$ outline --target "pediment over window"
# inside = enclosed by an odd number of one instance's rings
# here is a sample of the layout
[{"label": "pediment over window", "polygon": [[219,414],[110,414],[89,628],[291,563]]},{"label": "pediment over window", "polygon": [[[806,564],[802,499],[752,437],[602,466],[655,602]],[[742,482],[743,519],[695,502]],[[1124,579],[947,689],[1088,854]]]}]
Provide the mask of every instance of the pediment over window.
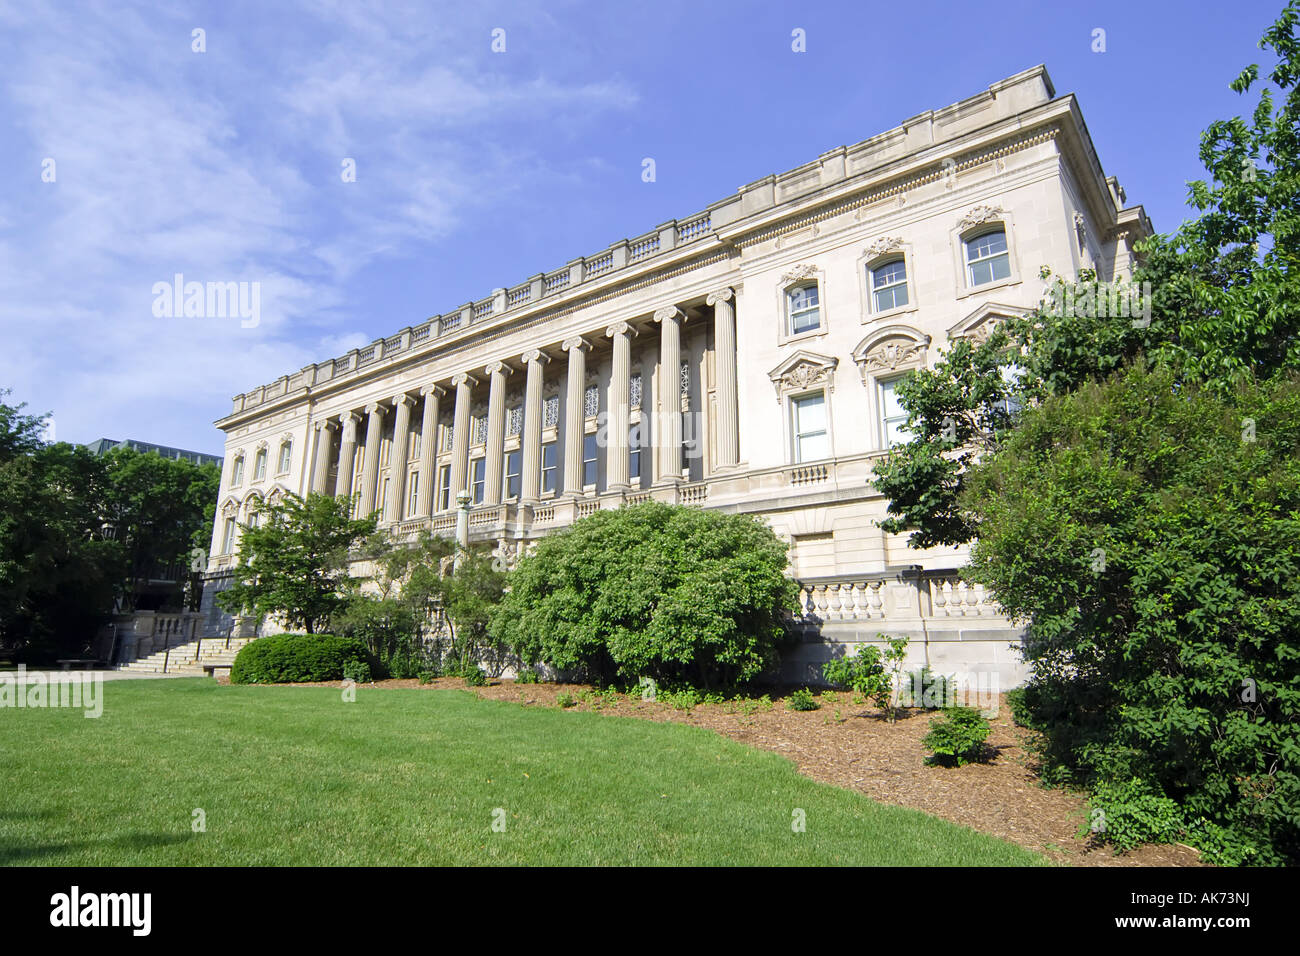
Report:
[{"label": "pediment over window", "polygon": [[270,506],[278,505],[283,499],[288,490],[281,486],[275,486],[267,496],[267,501]]},{"label": "pediment over window", "polygon": [[865,384],[867,377],[899,370],[924,366],[926,359],[926,351],[931,341],[930,337],[908,326],[896,325],[876,330],[861,341],[851,354],[861,373]]},{"label": "pediment over window", "polygon": [[238,499],[230,498],[225,501],[221,508],[221,515],[228,518],[237,516],[240,506]]},{"label": "pediment over window", "polygon": [[975,346],[985,341],[1000,321],[1012,316],[1022,316],[1030,311],[1022,307],[989,302],[983,304],[949,329],[947,334],[950,341],[965,338],[970,339]]},{"label": "pediment over window", "polygon": [[801,350],[796,352],[768,373],[776,389],[778,400],[783,392],[823,385],[832,390],[834,386],[834,371],[838,363],[837,358]]}]

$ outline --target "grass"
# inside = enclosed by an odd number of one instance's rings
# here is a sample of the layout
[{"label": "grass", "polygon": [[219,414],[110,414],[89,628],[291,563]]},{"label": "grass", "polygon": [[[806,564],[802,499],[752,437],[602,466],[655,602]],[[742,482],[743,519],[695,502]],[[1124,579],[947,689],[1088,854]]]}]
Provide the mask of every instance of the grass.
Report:
[{"label": "grass", "polygon": [[[693,727],[483,700],[463,691],[358,688],[355,702],[344,702],[338,689],[220,686],[208,679],[106,682],[104,716],[87,720],[79,710],[3,709],[0,718],[0,863],[26,865],[383,865],[546,864],[1033,865],[1045,859],[1007,842],[907,809],[892,807],[799,776],[791,762]],[[205,811],[206,832],[192,831],[193,810]],[[806,813],[806,832],[792,832],[796,808]],[[505,830],[491,829],[497,808]]]}]

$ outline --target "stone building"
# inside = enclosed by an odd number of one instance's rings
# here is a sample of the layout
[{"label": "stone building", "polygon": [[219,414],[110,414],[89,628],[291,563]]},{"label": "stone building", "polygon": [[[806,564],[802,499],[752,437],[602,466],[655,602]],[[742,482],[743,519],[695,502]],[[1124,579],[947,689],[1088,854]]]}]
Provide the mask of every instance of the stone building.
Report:
[{"label": "stone building", "polygon": [[918,116],[856,145],[833,149],[798,168],[753,182],[705,209],[541,274],[235,397],[232,412],[216,423],[228,436],[209,569],[216,591],[237,550],[239,528],[259,502],[287,492],[343,494],[401,535],[423,528],[452,535],[458,493],[471,495],[470,532],[511,560],[528,542],[594,511],[652,499],[760,515],[790,544],[791,572],[801,582],[808,638],[787,665],[792,678],[843,643],[874,639],[881,632],[908,632],[913,657],[943,672],[996,672],[1006,687],[1022,675],[1012,645],[1019,633],[981,589],[959,580],[963,548],[908,549],[905,537],[881,532],[885,502],[869,483],[872,463],[906,434],[894,386],[911,369],[932,365],[953,339],[982,336],[1000,318],[1030,310],[1042,296],[1041,266],[1065,275],[1092,266],[1103,280],[1127,275],[1150,222],[1100,165],[1074,96],[1058,96],[1041,65],[996,83],[969,99]]}]

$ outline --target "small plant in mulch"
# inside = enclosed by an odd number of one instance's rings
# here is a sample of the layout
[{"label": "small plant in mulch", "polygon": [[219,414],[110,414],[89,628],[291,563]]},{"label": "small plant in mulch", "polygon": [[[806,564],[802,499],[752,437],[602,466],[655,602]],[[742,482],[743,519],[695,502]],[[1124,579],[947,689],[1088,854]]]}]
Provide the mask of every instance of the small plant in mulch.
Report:
[{"label": "small plant in mulch", "polygon": [[792,692],[787,699],[788,708],[795,711],[812,711],[820,708],[820,704],[808,688],[801,688]]},{"label": "small plant in mulch", "polygon": [[958,766],[983,760],[985,755],[985,744],[991,729],[987,720],[976,709],[967,707],[952,707],[944,710],[943,715],[931,721],[930,730],[922,742],[931,752],[928,763],[943,766]]},{"label": "small plant in mulch", "polygon": [[575,706],[577,701],[572,694],[565,692],[555,696],[556,704],[562,709],[567,709]]}]

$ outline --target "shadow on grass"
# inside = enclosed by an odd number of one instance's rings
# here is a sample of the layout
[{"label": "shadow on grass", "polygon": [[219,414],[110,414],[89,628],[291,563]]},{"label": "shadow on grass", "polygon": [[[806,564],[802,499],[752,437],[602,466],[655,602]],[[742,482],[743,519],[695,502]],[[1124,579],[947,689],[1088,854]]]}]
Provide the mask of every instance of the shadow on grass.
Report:
[{"label": "shadow on grass", "polygon": [[[39,862],[43,858],[62,853],[108,848],[125,853],[134,853],[155,847],[176,845],[188,841],[193,835],[130,833],[125,835],[99,841],[84,841],[32,846],[16,846],[0,845],[0,865],[22,865]],[[15,814],[7,816],[22,816]]]}]

